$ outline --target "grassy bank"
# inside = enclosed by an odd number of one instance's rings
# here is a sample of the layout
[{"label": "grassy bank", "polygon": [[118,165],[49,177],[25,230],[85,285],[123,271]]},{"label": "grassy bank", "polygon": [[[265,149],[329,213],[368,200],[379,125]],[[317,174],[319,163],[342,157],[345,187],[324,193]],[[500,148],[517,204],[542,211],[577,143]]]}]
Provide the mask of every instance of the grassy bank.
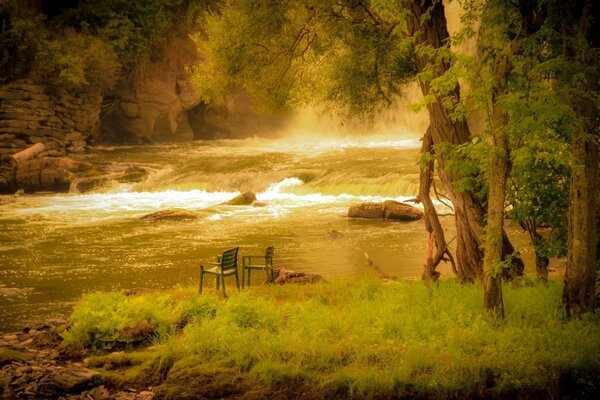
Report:
[{"label": "grassy bank", "polygon": [[[522,393],[543,397],[577,393],[579,397],[598,394],[600,365],[600,319],[598,314],[565,323],[560,306],[561,287],[560,283],[510,285],[505,288],[506,322],[486,320],[482,308],[482,290],[478,285],[463,286],[453,281],[443,281],[430,292],[421,282],[405,282],[389,285],[365,279],[358,282],[338,282],[308,286],[254,287],[238,293],[233,291],[227,301],[212,294],[198,296],[192,288],[129,296],[119,293],[97,293],[84,296],[71,317],[72,327],[64,334],[64,346],[83,346],[98,350],[97,355],[87,358],[86,365],[100,369],[114,385],[155,385],[163,398],[183,398],[243,396],[247,398],[284,398],[304,392],[304,398],[383,398],[421,395],[429,397],[505,395]],[[125,348],[129,351],[106,354],[100,350]],[[133,343],[151,341],[151,347],[135,347]]]}]

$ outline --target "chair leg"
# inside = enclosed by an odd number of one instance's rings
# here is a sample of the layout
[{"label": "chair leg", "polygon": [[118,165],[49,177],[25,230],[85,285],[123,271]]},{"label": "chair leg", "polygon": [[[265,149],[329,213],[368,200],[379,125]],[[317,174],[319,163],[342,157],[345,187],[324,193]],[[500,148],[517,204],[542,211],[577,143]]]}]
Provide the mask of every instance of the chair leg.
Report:
[{"label": "chair leg", "polygon": [[220,276],[218,275],[216,275],[216,289],[218,290],[220,287]]},{"label": "chair leg", "polygon": [[227,297],[226,293],[225,284],[225,276],[223,276],[225,275],[221,276],[222,284],[222,289],[224,297]]},{"label": "chair leg", "polygon": [[247,284],[249,286],[250,286],[251,278],[251,269],[248,269]]},{"label": "chair leg", "polygon": [[202,269],[200,272],[199,293],[200,294],[202,294],[203,284],[203,274],[204,276]]},{"label": "chair leg", "polygon": [[242,288],[244,288],[245,284],[245,269],[246,271],[245,265],[243,265],[242,270]]},{"label": "chair leg", "polygon": [[236,285],[239,292],[240,290],[240,284],[237,269],[235,273],[235,277]]}]

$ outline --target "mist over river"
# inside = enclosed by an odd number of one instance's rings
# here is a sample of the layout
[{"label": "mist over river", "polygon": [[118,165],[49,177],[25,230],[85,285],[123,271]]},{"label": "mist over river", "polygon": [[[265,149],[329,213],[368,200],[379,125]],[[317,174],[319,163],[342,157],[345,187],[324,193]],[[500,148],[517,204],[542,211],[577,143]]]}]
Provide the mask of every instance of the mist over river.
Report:
[{"label": "mist over river", "polygon": [[[346,219],[348,206],[363,201],[402,200],[415,197],[418,189],[418,141],[371,137],[361,139],[247,139],[133,147],[97,148],[83,157],[89,162],[130,163],[143,166],[152,172],[148,179],[136,184],[118,184],[90,193],[17,195],[0,197],[0,327],[4,332],[17,329],[32,321],[67,314],[78,297],[84,292],[128,288],[162,288],[197,284],[199,263],[212,260],[226,248],[240,246],[240,255],[261,254],[267,245],[275,246],[274,266],[319,274],[328,279],[352,278],[368,272],[363,254],[367,252],[379,266],[392,276],[417,277],[422,271],[426,233],[421,222],[392,222]],[[201,218],[191,221],[144,221],[139,218],[152,212],[169,208],[180,208],[197,212]],[[243,191],[254,191],[264,207],[220,205]],[[343,233],[343,238],[333,238],[327,233],[333,230]],[[229,290],[233,289],[233,281],[228,280]]]}]

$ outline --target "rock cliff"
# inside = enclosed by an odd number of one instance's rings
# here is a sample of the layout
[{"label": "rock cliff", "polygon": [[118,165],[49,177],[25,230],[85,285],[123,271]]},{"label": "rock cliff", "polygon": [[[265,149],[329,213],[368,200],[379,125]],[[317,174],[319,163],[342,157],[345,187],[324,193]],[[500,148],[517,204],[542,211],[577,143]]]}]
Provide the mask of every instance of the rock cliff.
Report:
[{"label": "rock cliff", "polygon": [[147,143],[152,142],[193,140],[193,133],[189,125],[186,112],[200,104],[201,99],[190,82],[190,68],[199,58],[195,43],[185,31],[172,32],[166,43],[149,61],[140,65],[136,71],[123,78],[112,95],[107,97],[105,102],[109,107],[102,119],[101,141],[113,143]]},{"label": "rock cliff", "polygon": [[64,93],[60,94],[49,94],[44,85],[36,84],[30,80],[19,80],[0,86],[0,156],[11,155],[27,148],[36,143],[44,143],[48,156],[63,156],[68,153],[80,153],[85,150],[86,140],[93,138],[99,123],[100,109],[102,99],[100,95],[90,94],[83,95],[78,97]]}]

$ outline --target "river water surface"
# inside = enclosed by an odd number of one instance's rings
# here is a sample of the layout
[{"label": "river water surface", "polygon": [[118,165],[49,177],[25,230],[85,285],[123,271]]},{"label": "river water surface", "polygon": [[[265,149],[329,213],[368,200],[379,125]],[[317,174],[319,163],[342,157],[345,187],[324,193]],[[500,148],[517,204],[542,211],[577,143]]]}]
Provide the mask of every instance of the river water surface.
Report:
[{"label": "river water surface", "polygon": [[[363,252],[367,252],[386,273],[404,277],[417,277],[421,274],[426,235],[422,222],[390,222],[346,219],[348,206],[362,201],[403,200],[415,197],[418,189],[418,140],[380,140],[339,139],[306,141],[254,139],[133,147],[97,148],[84,157],[91,162],[135,163],[143,165],[153,172],[146,181],[135,184],[119,184],[88,194],[71,193],[0,196],[0,330],[7,331],[22,327],[25,323],[67,313],[80,294],[90,291],[129,288],[159,288],[197,284],[199,262],[211,260],[226,248],[240,246],[241,255],[261,254],[267,245],[275,246],[274,266],[319,274],[328,279],[343,279],[367,273]],[[199,212],[199,220],[178,222],[168,221],[148,222],[139,219],[145,214],[169,208],[180,208]],[[265,207],[220,205],[241,192],[253,190]],[[328,232],[339,231],[344,237],[332,238]]]}]

